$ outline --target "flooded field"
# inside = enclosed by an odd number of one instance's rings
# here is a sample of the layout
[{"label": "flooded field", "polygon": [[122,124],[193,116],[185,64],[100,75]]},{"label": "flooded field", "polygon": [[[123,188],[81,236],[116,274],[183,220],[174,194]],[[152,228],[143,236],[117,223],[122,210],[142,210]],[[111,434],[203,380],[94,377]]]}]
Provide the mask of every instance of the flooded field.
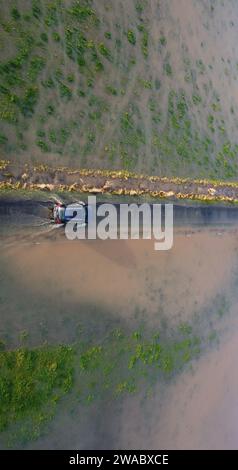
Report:
[{"label": "flooded field", "polygon": [[[61,230],[39,234],[35,226],[39,215],[25,217],[14,226],[10,210],[5,228],[1,211],[0,280],[0,337],[3,353],[16,354],[16,377],[21,374],[24,360],[30,361],[27,351],[35,351],[35,355],[47,350],[51,356],[50,368],[54,373],[62,362],[66,367],[57,377],[55,394],[50,395],[48,381],[42,390],[47,403],[38,404],[38,394],[29,402],[30,412],[19,410],[13,400],[9,419],[0,411],[1,430],[0,447],[25,448],[83,449],[124,448],[148,449],[183,448],[237,448],[237,351],[238,259],[237,222],[234,215],[229,215],[229,208],[209,208],[210,215],[204,220],[204,209],[196,208],[196,218],[204,223],[183,226],[187,208],[180,209],[180,224],[177,218],[172,251],[156,253],[152,240],[90,240],[69,242]],[[62,396],[55,397],[66,369],[68,385],[62,388]],[[61,363],[62,351],[57,350],[60,344],[68,348]],[[28,233],[23,226],[23,220],[28,227]]]},{"label": "flooded field", "polygon": [[162,176],[207,177],[236,180],[238,171],[237,160],[237,73],[238,55],[236,46],[238,29],[236,21],[238,10],[237,1],[159,0],[102,0],[58,1],[12,0],[6,1],[0,0],[1,15],[0,20],[1,69],[0,84],[0,117],[1,123],[0,146],[2,156],[22,164],[28,161],[75,167],[121,169]]},{"label": "flooded field", "polygon": [[[238,164],[237,24],[238,0],[118,0],[0,0],[0,374],[0,449],[219,449],[238,448],[238,379],[237,372],[238,334],[238,188],[237,184]],[[154,251],[154,240],[93,240],[67,241],[63,227],[53,226],[67,220],[55,216],[66,209],[59,203],[59,193],[66,204],[90,194],[114,204],[117,212],[121,202],[151,203],[164,197],[163,202],[174,202],[174,243],[170,251]]]}]

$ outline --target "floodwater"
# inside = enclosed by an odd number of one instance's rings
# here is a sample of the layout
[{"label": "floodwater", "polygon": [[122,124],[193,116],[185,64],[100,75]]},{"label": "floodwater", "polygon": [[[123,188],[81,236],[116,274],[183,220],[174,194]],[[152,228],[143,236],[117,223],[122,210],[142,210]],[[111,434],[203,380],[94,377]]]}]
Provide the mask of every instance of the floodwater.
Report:
[{"label": "floodwater", "polygon": [[[103,42],[110,52],[111,61],[103,61],[104,70],[94,76],[94,64],[86,54],[87,67],[79,71],[77,61],[72,60],[64,31],[68,24],[63,21],[64,15],[60,15],[58,27],[61,41],[55,41],[50,33],[47,46],[40,42],[42,23],[33,17],[26,23],[25,14],[30,15],[29,0],[17,2],[21,17],[14,23],[9,2],[0,1],[3,25],[11,20],[13,28],[1,28],[1,59],[4,63],[15,57],[20,45],[14,28],[22,26],[28,38],[38,37],[31,58],[40,55],[45,62],[44,69],[35,78],[37,86],[42,89],[30,120],[25,115],[18,119],[17,131],[7,122],[2,121],[2,131],[6,139],[3,152],[17,162],[36,161],[77,167],[118,169],[124,167],[142,173],[166,176],[170,175],[228,177],[236,178],[237,168],[226,150],[227,163],[231,165],[234,171],[230,176],[214,160],[225,144],[233,153],[237,139],[237,65],[238,61],[237,42],[238,26],[235,20],[238,13],[238,5],[236,0],[210,2],[193,0],[145,1],[138,4],[130,0],[91,2],[98,19],[95,29],[91,23],[82,32],[96,44]],[[175,134],[170,118],[168,99],[171,92],[184,94],[188,113],[186,120],[190,121],[191,129],[188,135],[184,133],[184,127],[181,122]],[[67,84],[67,76],[72,78],[67,85],[71,96],[69,100],[62,96],[55,80],[51,87],[46,87],[46,82],[59,68]],[[127,111],[132,118],[134,140],[122,134],[121,119]],[[142,21],[148,40],[148,58],[141,49],[142,38],[138,26]],[[185,139],[190,143],[184,154],[177,153],[177,144]],[[129,45],[126,33],[129,29],[135,32],[137,44]],[[43,153],[37,142],[37,131],[41,131],[45,146]],[[58,113],[46,113],[46,109],[52,100]],[[47,20],[47,3],[41,1],[43,14]],[[2,74],[2,86],[8,87],[7,75]],[[192,153],[191,148],[199,146],[199,158]],[[23,69],[21,79],[28,80],[28,70]],[[203,143],[206,138],[212,143],[207,150]],[[213,120],[213,130],[209,129],[208,118]],[[111,33],[111,39],[105,39],[105,31]],[[209,154],[209,162],[202,156]],[[19,93],[16,85],[13,93]],[[62,3],[67,7],[68,1]]]},{"label": "floodwater", "polygon": [[[0,247],[0,335],[10,349],[18,346],[23,331],[28,333],[27,346],[32,347],[41,345],[45,340],[50,344],[71,344],[78,339],[79,331],[85,337],[103,338],[110,330],[119,326],[128,331],[135,330],[142,326],[150,331],[173,329],[184,321],[196,326],[196,333],[208,336],[216,330],[216,340],[208,344],[197,359],[191,362],[169,380],[156,380],[149,393],[143,384],[137,394],[84,407],[71,404],[69,399],[62,400],[55,417],[38,440],[23,445],[27,448],[84,449],[122,448],[149,449],[192,448],[225,449],[238,447],[238,378],[237,374],[238,334],[237,308],[238,304],[238,232],[237,221],[228,217],[224,208],[224,217],[216,216],[218,209],[214,208],[211,212],[211,218],[204,225],[182,227],[180,222],[175,228],[173,248],[167,252],[155,252],[152,240],[92,240],[69,242],[60,230],[38,235],[33,232],[23,237],[15,227],[10,236],[4,235]],[[23,446],[19,441],[15,447]]]}]

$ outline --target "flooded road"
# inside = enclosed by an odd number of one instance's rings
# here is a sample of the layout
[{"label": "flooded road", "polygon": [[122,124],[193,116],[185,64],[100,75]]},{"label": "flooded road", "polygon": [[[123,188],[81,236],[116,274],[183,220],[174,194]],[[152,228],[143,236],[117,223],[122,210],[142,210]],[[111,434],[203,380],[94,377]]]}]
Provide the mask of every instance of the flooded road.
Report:
[{"label": "flooded road", "polygon": [[[31,232],[24,237],[14,227],[9,236],[1,234],[0,259],[0,339],[4,341],[9,350],[21,346],[33,348],[43,345],[72,344],[90,339],[99,343],[113,330],[120,328],[127,333],[140,330],[149,335],[159,332],[162,338],[170,339],[176,337],[176,331],[184,325],[190,325],[195,335],[201,338],[201,352],[169,376],[163,377],[156,371],[139,383],[136,392],[123,395],[118,398],[102,394],[101,400],[86,406],[76,401],[73,392],[59,403],[55,416],[36,440],[22,443],[19,438],[12,447],[29,448],[113,449],[228,448],[237,448],[238,380],[237,376],[238,330],[237,308],[238,304],[238,231],[235,208],[232,215],[227,208],[206,208],[210,215],[206,218],[202,210],[196,207],[197,217],[190,215],[191,225],[182,226],[181,208],[175,228],[173,249],[167,252],[155,252],[153,240],[90,240],[71,242],[67,241],[63,231],[55,231],[35,237]],[[0,447],[5,447],[5,441],[0,439]],[[11,225],[11,212],[7,223]],[[116,375],[120,378],[119,366]]]}]

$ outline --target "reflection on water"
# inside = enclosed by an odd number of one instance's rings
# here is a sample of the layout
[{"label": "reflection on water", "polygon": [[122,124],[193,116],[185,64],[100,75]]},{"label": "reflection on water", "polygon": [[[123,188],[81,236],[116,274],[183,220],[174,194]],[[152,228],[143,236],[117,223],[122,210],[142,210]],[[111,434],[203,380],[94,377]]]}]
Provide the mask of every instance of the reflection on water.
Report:
[{"label": "reflection on water", "polygon": [[39,345],[46,341],[50,344],[66,343],[70,344],[78,340],[80,334],[83,339],[92,338],[99,340],[113,329],[119,326],[128,331],[144,328],[150,331],[169,331],[186,321],[193,325],[197,333],[209,338],[214,333],[215,339],[202,352],[201,356],[167,381],[155,380],[155,384],[150,388],[142,386],[137,394],[84,407],[70,403],[70,398],[62,402],[54,419],[49,425],[45,434],[33,443],[24,444],[30,448],[139,448],[224,448],[237,447],[237,390],[236,359],[238,350],[236,309],[237,305],[237,252],[238,246],[236,229],[231,228],[209,227],[201,229],[176,229],[174,247],[170,252],[155,252],[153,241],[97,241],[68,242],[59,230],[50,237],[40,237],[35,243],[33,238],[17,241],[17,234],[10,244],[3,244],[0,253],[0,312],[1,316],[0,335],[10,349],[18,346],[22,332],[27,332],[26,345],[30,347]]}]

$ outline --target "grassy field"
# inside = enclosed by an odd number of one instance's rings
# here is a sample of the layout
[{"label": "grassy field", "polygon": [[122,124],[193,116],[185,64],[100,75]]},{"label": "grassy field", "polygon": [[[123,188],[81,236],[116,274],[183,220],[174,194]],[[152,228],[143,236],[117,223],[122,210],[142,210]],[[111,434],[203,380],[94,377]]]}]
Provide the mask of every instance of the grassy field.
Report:
[{"label": "grassy field", "polygon": [[66,164],[73,167],[121,169],[163,176],[207,177],[219,179],[235,179],[238,173],[237,156],[238,149],[237,138],[237,101],[236,92],[238,64],[238,55],[236,46],[237,26],[234,21],[238,11],[237,3],[231,0],[226,2],[209,0],[205,3],[191,0],[172,1],[126,0],[117,2],[110,0],[10,0],[6,2],[0,0],[0,114],[1,126],[0,139],[1,155],[22,164],[27,161]]},{"label": "grassy field", "polygon": [[[47,422],[54,417],[59,403],[70,392],[70,402],[77,406],[84,405],[89,405],[100,400],[116,399],[125,394],[133,394],[139,391],[142,381],[148,389],[160,378],[167,380],[200,354],[201,337],[194,335],[190,325],[181,323],[177,331],[170,337],[160,338],[160,334],[156,333],[151,338],[142,331],[136,331],[131,334],[126,333],[120,329],[113,330],[105,340],[97,343],[82,342],[71,346],[55,346],[45,345],[34,349],[30,349],[23,345],[18,350],[4,350],[4,343],[1,341],[0,362],[1,371],[0,382],[1,403],[0,418],[0,432],[4,433],[6,441],[10,446],[14,445],[15,441],[25,443],[40,436]],[[27,335],[22,332],[21,343],[27,343]],[[210,335],[207,341],[209,342],[216,338]]]}]

